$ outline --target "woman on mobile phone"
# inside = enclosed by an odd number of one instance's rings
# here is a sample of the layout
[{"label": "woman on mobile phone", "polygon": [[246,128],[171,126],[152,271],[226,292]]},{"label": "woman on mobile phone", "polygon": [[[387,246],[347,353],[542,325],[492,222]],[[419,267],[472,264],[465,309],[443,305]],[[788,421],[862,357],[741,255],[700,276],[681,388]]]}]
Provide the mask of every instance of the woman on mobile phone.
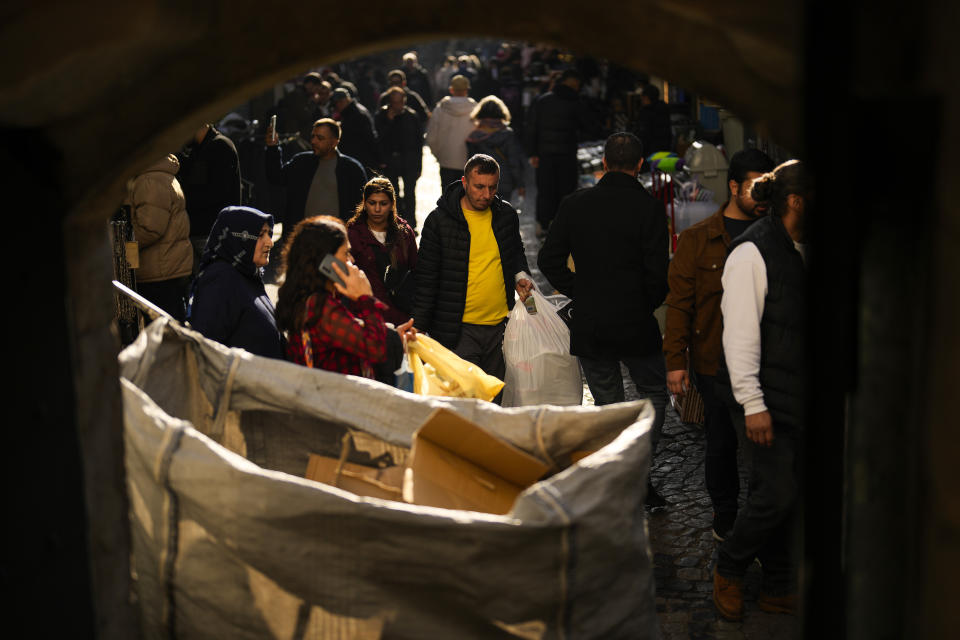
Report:
[{"label": "woman on mobile phone", "polygon": [[[347,374],[375,378],[375,365],[384,361],[387,355],[387,329],[382,312],[388,307],[374,297],[368,277],[352,262],[351,247],[346,228],[341,220],[328,216],[316,216],[301,221],[296,225],[283,252],[282,265],[284,281],[279,290],[277,317],[279,328],[287,334],[287,359],[301,365]],[[402,339],[416,339],[411,320],[395,329]],[[328,276],[321,271],[321,265],[329,254],[336,259]],[[342,298],[350,299],[352,311],[344,303]]]},{"label": "woman on mobile phone", "polygon": [[368,278],[375,297],[386,305],[383,315],[386,321],[399,325],[411,319],[414,284],[413,270],[417,260],[417,248],[413,229],[396,213],[396,196],[391,182],[385,177],[375,177],[364,185],[362,201],[358,204],[355,215],[347,222],[348,234],[355,262]]},{"label": "woman on mobile phone", "polygon": [[203,251],[197,275],[192,284],[187,316],[191,327],[209,338],[227,346],[243,348],[256,355],[283,359],[285,351],[282,335],[277,328],[274,307],[265,290],[262,278],[264,267],[268,264],[272,240],[273,217],[252,207],[232,206],[221,210],[214,223]]}]

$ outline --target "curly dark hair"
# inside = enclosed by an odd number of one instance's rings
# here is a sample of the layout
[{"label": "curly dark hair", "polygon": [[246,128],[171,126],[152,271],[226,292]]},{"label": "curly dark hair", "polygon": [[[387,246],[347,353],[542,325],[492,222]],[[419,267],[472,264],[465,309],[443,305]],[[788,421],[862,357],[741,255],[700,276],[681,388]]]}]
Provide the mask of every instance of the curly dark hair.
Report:
[{"label": "curly dark hair", "polygon": [[367,214],[365,204],[366,200],[373,194],[382,193],[388,196],[392,205],[392,210],[388,220],[386,245],[390,256],[391,264],[395,269],[398,261],[406,262],[407,243],[397,241],[404,238],[408,231],[407,227],[400,224],[396,209],[396,193],[390,180],[384,177],[379,176],[371,179],[364,185],[362,197],[356,208],[355,213],[347,222],[347,227],[359,224],[367,224]]},{"label": "curly dark hair", "polygon": [[287,332],[298,332],[302,329],[307,299],[312,295],[327,296],[329,279],[319,271],[319,266],[327,254],[335,254],[347,240],[346,228],[340,219],[329,216],[315,216],[301,221],[295,226],[283,249],[281,260],[281,272],[285,279],[279,288],[276,312],[278,329]]}]

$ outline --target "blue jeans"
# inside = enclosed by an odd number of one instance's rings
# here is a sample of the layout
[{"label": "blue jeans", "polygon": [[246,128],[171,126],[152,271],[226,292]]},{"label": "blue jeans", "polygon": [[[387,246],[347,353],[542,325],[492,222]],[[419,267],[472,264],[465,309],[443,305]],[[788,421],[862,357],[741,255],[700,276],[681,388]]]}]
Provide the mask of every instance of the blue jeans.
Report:
[{"label": "blue jeans", "polygon": [[631,378],[636,386],[639,397],[651,400],[657,413],[651,433],[651,453],[655,452],[663,427],[667,396],[665,362],[661,351],[648,356],[631,356],[613,360],[592,358],[579,356],[580,363],[596,405],[604,405],[625,401],[625,393],[620,366],[621,361],[627,368]]}]

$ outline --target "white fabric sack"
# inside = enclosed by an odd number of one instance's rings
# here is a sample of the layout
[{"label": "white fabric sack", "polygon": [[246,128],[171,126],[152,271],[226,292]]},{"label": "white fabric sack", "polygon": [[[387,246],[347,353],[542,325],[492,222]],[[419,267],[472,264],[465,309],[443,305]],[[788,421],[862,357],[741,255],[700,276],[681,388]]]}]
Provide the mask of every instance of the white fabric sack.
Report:
[{"label": "white fabric sack", "polygon": [[510,314],[504,335],[503,349],[506,366],[503,406],[510,407],[546,404],[564,406],[581,405],[583,389],[578,359],[570,353],[570,333],[566,325],[560,318],[553,304],[535,289],[531,292],[536,304],[537,314],[531,315],[523,304],[516,304]]},{"label": "white fabric sack", "polygon": [[[648,399],[601,407],[503,408],[481,400],[417,396],[370,380],[300,366],[224,347],[163,319],[154,321],[120,357],[124,410],[125,455],[135,589],[145,638],[327,638],[534,638],[556,640],[660,637],[654,598],[653,566],[643,506],[650,456],[649,432],[655,413]],[[568,460],[572,451],[596,452],[523,491],[509,514],[500,515],[426,507],[362,496],[303,478],[311,451],[335,457],[342,435],[349,430],[360,448],[388,448],[399,463],[419,426],[438,406],[451,410],[545,462]]]}]

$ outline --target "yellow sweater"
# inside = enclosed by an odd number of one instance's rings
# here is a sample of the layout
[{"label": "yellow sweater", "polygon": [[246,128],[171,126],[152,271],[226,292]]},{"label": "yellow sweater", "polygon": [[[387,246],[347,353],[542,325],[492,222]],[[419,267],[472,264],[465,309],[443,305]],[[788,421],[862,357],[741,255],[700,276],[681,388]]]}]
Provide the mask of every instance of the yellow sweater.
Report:
[{"label": "yellow sweater", "polygon": [[487,325],[495,325],[502,321],[509,313],[504,292],[504,278],[499,249],[492,228],[492,213],[490,208],[480,212],[472,211],[464,208],[463,213],[466,219],[470,234],[470,249],[466,300],[462,322],[470,324]]}]

